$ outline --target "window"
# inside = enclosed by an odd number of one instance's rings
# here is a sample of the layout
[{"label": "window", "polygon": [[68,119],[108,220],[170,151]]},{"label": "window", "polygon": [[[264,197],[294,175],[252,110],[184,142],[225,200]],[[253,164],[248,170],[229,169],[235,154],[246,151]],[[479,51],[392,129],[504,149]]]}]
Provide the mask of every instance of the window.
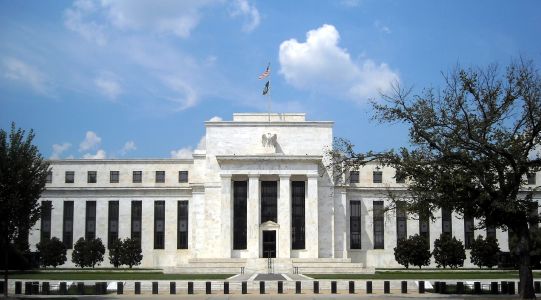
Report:
[{"label": "window", "polygon": [[350,249],[361,249],[361,201],[357,200],[351,200],[350,203]]},{"label": "window", "polygon": [[465,249],[471,249],[471,245],[474,239],[474,219],[472,216],[465,214],[464,217],[464,236],[465,238],[464,243]]},{"label": "window", "polygon": [[64,201],[63,214],[63,242],[67,249],[72,249],[73,247],[73,222],[74,202],[72,201]]},{"label": "window", "polygon": [[97,172],[95,171],[88,171],[87,174],[87,183],[96,183],[97,181]]},{"label": "window", "polygon": [[233,181],[233,214],[234,212],[233,221],[233,249],[239,250],[247,248],[247,181]]},{"label": "window", "polygon": [[164,183],[165,181],[165,171],[156,171],[155,174],[155,182],[158,183]]},{"label": "window", "polygon": [[292,238],[292,249],[305,249],[305,181],[291,181],[292,191],[292,226],[291,230]]},{"label": "window", "polygon": [[430,223],[429,218],[430,217],[421,215],[420,217],[419,215],[419,235],[425,238],[428,243],[430,244]]},{"label": "window", "polygon": [[382,171],[373,171],[373,183],[382,183]]},{"label": "window", "polygon": [[155,201],[154,204],[154,249],[164,249],[165,215],[165,201]]},{"label": "window", "polygon": [[52,171],[48,171],[47,174],[46,179],[46,183],[52,183],[52,175],[53,175]]},{"label": "window", "polygon": [[119,171],[110,171],[110,183],[119,183]]},{"label": "window", "polygon": [[406,175],[402,173],[397,171],[395,175],[396,184],[397,183],[405,183]]},{"label": "window", "polygon": [[41,204],[41,218],[40,241],[43,241],[51,238],[51,214],[52,206],[51,201],[42,201]]},{"label": "window", "polygon": [[384,212],[383,201],[374,201],[373,206],[373,215],[374,237],[374,249],[384,249]]},{"label": "window", "polygon": [[135,183],[141,183],[142,181],[142,171],[133,171],[133,175],[132,182]]},{"label": "window", "polygon": [[350,183],[359,183],[359,171],[350,171]]},{"label": "window", "polygon": [[396,207],[396,213],[397,235],[397,242],[402,239],[407,239],[407,214],[406,210],[405,203],[401,201],[398,201]]},{"label": "window", "polygon": [[65,183],[74,183],[74,171],[66,171],[65,174]]},{"label": "window", "polygon": [[179,183],[187,183],[188,181],[188,171],[179,171]]},{"label": "window", "polygon": [[141,231],[142,217],[142,201],[132,201],[131,204],[131,238],[133,239],[137,239],[141,244],[141,235],[142,229]]},{"label": "window", "polygon": [[261,181],[261,223],[269,221],[277,222],[277,181]]},{"label": "window", "polygon": [[94,239],[96,236],[96,201],[86,201],[86,208],[85,229],[85,239],[87,240]]},{"label": "window", "polygon": [[527,184],[530,185],[535,185],[536,183],[536,174],[534,173],[527,173]]},{"label": "window", "polygon": [[486,228],[486,235],[487,237],[491,237],[495,239],[496,239],[496,227],[492,225],[487,225]]},{"label": "window", "polygon": [[177,249],[188,249],[188,201],[178,201],[177,219],[178,221],[177,245]]},{"label": "window", "polygon": [[452,235],[452,212],[450,209],[446,208],[442,208],[442,233],[447,233]]},{"label": "window", "polygon": [[113,242],[117,240],[118,239],[119,225],[119,201],[109,201],[108,206],[109,204],[108,211],[108,248],[111,248]]}]

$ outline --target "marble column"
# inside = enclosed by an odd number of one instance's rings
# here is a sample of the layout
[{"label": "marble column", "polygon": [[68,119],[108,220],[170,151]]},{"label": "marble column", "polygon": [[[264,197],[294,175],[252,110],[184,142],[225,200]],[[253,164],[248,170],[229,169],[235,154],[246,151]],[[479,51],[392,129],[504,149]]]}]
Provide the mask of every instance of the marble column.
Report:
[{"label": "marble column", "polygon": [[229,174],[221,174],[221,235],[222,243],[221,256],[225,258],[231,258],[232,248],[232,194],[231,188],[232,184],[231,179],[232,176]]},{"label": "marble column", "polygon": [[247,212],[247,247],[249,254],[249,258],[260,258],[260,241],[259,243],[260,235],[260,191],[259,174],[249,174],[248,187]]},{"label": "marble column", "polygon": [[279,226],[279,230],[277,240],[278,240],[277,247],[277,258],[290,258],[291,254],[291,191],[290,174],[283,174],[278,176],[280,177],[279,185],[279,192],[278,207],[277,218]]},{"label": "marble column", "polygon": [[318,217],[318,180],[319,176],[316,174],[307,174],[307,186],[305,204],[305,215],[306,220],[305,229],[306,249],[310,258],[318,258],[319,254],[319,239],[318,234],[319,230],[318,228],[319,224]]}]

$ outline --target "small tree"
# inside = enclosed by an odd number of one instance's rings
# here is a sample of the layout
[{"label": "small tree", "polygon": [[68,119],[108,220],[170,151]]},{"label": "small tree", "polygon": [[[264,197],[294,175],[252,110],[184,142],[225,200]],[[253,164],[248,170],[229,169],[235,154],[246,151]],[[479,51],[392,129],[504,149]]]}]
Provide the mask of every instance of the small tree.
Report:
[{"label": "small tree", "polygon": [[130,269],[135,266],[140,264],[143,257],[140,243],[138,239],[126,238],[122,243],[121,260],[121,264],[128,265]]},{"label": "small tree", "polygon": [[81,237],[74,246],[74,249],[72,253],[72,261],[78,266],[82,268],[86,267],[90,267],[94,268],[96,264],[100,264],[103,260],[103,256],[105,252],[105,248],[100,238],[87,240]]},{"label": "small tree", "polygon": [[500,250],[498,243],[496,239],[492,237],[488,237],[485,239],[480,235],[472,242],[471,246],[470,261],[475,265],[479,266],[480,269],[483,266],[490,268],[498,264],[498,258]]},{"label": "small tree", "polygon": [[428,242],[425,238],[416,234],[417,235],[411,236],[407,239],[403,239],[399,240],[397,245],[394,249],[395,260],[400,264],[405,266],[407,269],[411,265],[418,266],[420,269],[422,266],[426,266],[430,264],[430,259],[431,255]]},{"label": "small tree", "polygon": [[452,268],[456,268],[463,265],[466,258],[464,246],[462,242],[458,240],[454,237],[447,233],[441,233],[440,238],[435,240],[433,253],[437,267],[441,267],[446,268],[448,265]]},{"label": "small tree", "polygon": [[111,264],[116,268],[123,264],[122,263],[123,244],[124,244],[120,239],[116,239],[116,240],[112,242],[111,246],[109,249],[109,259]]},{"label": "small tree", "polygon": [[66,248],[63,242],[56,238],[55,236],[50,239],[46,239],[35,245],[40,254],[40,263],[43,267],[52,266],[55,268],[59,265],[61,265],[65,263],[67,259],[66,256]]}]

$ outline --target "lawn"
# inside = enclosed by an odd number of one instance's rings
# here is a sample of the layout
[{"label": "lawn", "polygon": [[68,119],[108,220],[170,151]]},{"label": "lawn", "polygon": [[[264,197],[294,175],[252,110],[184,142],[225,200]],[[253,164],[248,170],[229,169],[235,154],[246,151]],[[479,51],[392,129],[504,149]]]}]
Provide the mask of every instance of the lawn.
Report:
[{"label": "lawn", "polygon": [[[432,279],[458,279],[462,280],[473,279],[518,279],[518,271],[493,272],[487,271],[458,271],[448,272],[444,271],[438,272],[421,272],[423,271],[416,272],[410,271],[406,272],[394,271],[376,271],[376,274],[304,274],[307,276],[317,279],[354,279],[377,280],[413,280],[417,279],[421,280]],[[541,278],[541,272],[534,272],[534,278]]]},{"label": "lawn", "polygon": [[67,280],[71,281],[84,280],[222,280],[232,276],[235,274],[164,274],[160,272],[119,272],[97,271],[88,271],[72,272],[68,271],[64,272],[49,272],[45,271],[35,272],[29,271],[31,272],[18,272],[10,274],[11,279],[51,280]]}]

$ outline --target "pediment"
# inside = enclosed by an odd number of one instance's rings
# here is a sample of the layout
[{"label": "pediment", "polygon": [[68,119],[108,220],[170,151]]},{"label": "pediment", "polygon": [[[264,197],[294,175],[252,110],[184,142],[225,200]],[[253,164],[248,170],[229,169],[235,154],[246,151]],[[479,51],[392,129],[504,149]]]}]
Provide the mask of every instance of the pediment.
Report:
[{"label": "pediment", "polygon": [[266,230],[279,229],[280,225],[278,223],[271,221],[267,221],[263,223],[260,226],[261,229]]}]

